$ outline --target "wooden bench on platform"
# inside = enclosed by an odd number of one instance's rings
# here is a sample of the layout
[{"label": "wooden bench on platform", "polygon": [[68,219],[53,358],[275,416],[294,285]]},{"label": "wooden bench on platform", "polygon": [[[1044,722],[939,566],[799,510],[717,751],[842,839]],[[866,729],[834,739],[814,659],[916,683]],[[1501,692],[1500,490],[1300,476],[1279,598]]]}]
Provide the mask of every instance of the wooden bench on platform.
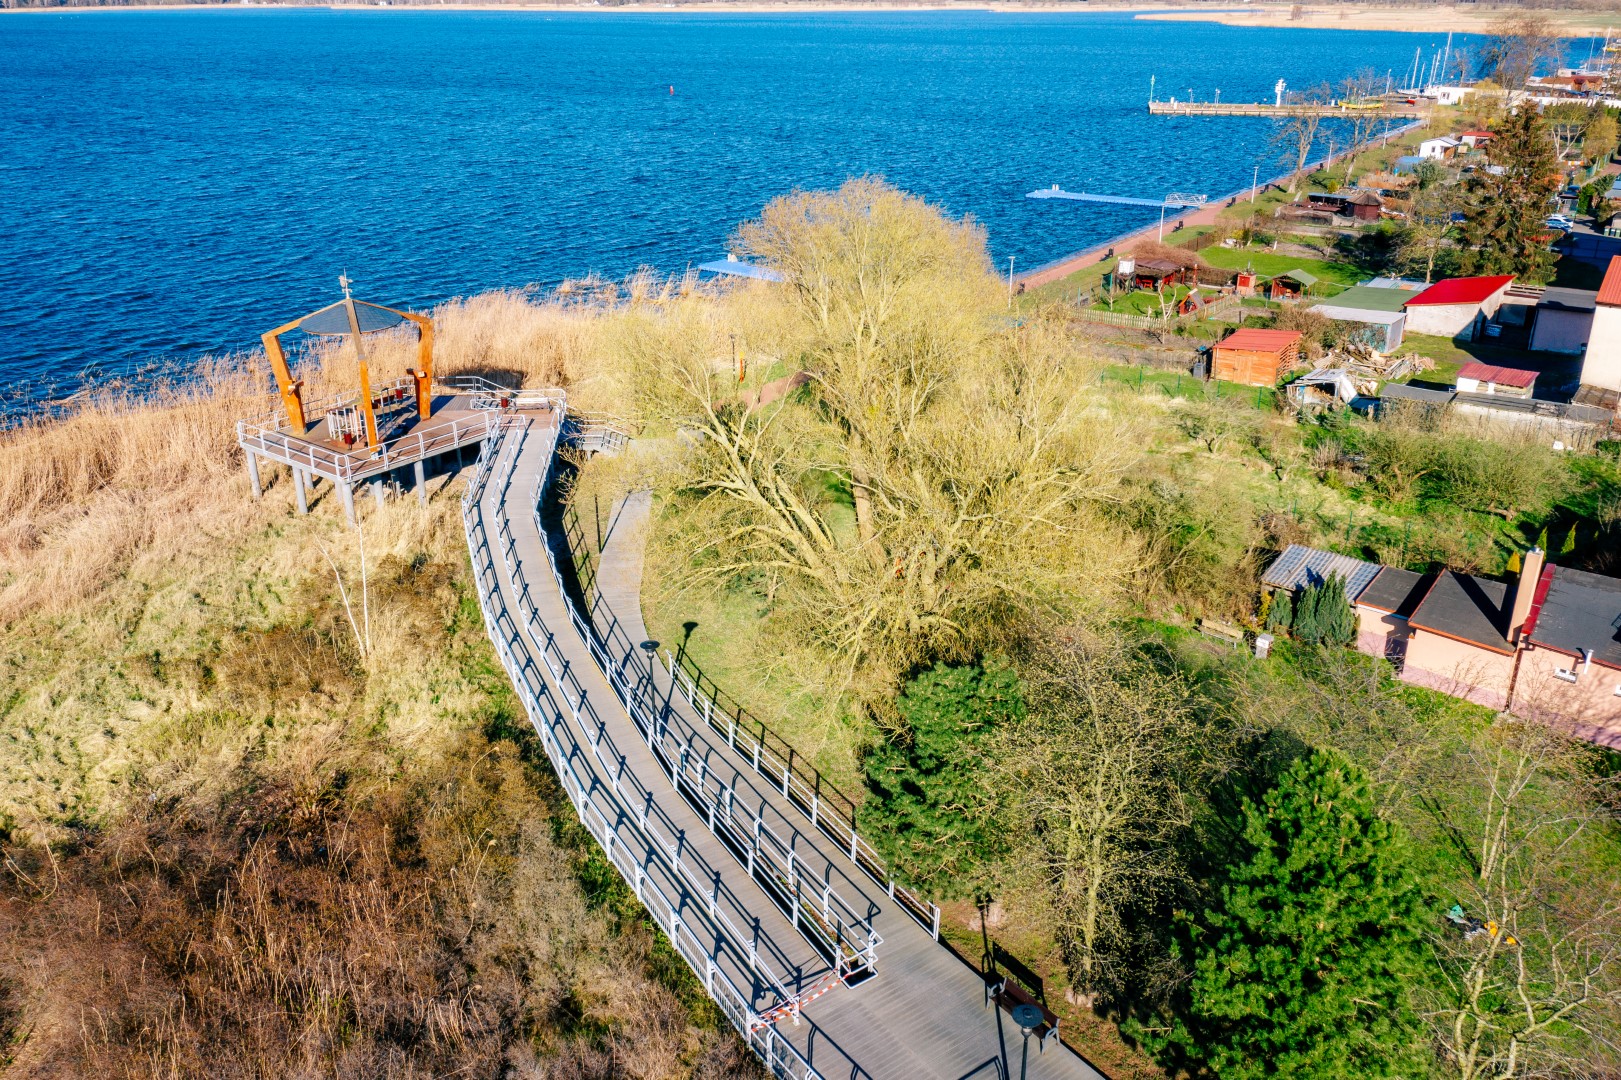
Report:
[{"label": "wooden bench on platform", "polygon": [[[1043,1051],[1047,1042],[1059,1038],[1060,1018],[1047,1007],[1040,997],[1042,988],[1040,979],[998,945],[993,944],[988,969],[982,974],[985,981],[985,999],[988,1006],[993,1002],[1010,1010],[1019,1005],[1032,1005],[1041,1010],[1044,1022],[1033,1033],[1037,1035]],[[1018,974],[1010,974],[998,968],[1009,968]]]}]

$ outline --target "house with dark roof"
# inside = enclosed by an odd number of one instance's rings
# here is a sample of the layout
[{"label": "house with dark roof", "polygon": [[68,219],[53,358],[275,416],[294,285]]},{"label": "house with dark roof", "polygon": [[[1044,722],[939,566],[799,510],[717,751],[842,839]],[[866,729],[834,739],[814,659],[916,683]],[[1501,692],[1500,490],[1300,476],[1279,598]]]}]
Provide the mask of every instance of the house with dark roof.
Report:
[{"label": "house with dark roof", "polygon": [[1513,698],[1513,709],[1522,715],[1555,723],[1592,742],[1621,750],[1621,580],[1550,564],[1539,575],[1525,621]]},{"label": "house with dark roof", "polygon": [[1524,554],[1522,572],[1509,582],[1449,570],[1422,574],[1302,545],[1291,545],[1263,572],[1263,587],[1296,593],[1333,575],[1341,577],[1358,622],[1357,649],[1392,662],[1401,680],[1556,726],[1595,743],[1621,749],[1621,580],[1545,563],[1544,552],[1535,548]]},{"label": "house with dark roof", "polygon": [[1446,569],[1434,575],[1409,617],[1401,679],[1497,709],[1505,709],[1510,701],[1517,651],[1512,639],[1510,606],[1520,586]]},{"label": "house with dark roof", "polygon": [[1410,635],[1409,620],[1433,582],[1433,575],[1425,575],[1385,565],[1355,600],[1353,606],[1358,618],[1358,650],[1390,660],[1400,670],[1404,664],[1408,639]]}]

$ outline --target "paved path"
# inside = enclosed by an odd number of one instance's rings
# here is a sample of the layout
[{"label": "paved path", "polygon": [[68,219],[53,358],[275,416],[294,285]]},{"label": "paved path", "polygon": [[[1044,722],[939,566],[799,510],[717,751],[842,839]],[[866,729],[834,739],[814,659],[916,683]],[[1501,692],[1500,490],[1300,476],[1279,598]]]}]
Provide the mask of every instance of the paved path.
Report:
[{"label": "paved path", "polygon": [[[651,501],[644,492],[617,506],[598,571],[589,625],[580,616],[562,531],[534,505],[552,463],[555,430],[549,417],[519,420],[487,445],[464,505],[464,521],[491,637],[582,818],[728,1016],[778,1077],[986,1080],[1019,1076],[1020,1033],[1004,1009],[987,1006],[980,976],[954,956],[713,730],[673,684],[671,674],[638,646],[648,637],[640,611],[642,544]],[[1032,1039],[1028,1076],[1037,1080],[1091,1080],[1101,1075],[1055,1040],[1041,1052]]]}]

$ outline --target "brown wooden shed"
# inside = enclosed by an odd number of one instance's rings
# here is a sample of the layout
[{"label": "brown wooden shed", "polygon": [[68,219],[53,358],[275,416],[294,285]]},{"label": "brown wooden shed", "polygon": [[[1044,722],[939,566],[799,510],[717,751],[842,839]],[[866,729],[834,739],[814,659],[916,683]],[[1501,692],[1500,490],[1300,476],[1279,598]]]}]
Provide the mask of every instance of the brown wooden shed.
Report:
[{"label": "brown wooden shed", "polygon": [[1272,387],[1297,363],[1302,332],[1290,330],[1240,328],[1212,348],[1212,376],[1217,379],[1253,386]]}]

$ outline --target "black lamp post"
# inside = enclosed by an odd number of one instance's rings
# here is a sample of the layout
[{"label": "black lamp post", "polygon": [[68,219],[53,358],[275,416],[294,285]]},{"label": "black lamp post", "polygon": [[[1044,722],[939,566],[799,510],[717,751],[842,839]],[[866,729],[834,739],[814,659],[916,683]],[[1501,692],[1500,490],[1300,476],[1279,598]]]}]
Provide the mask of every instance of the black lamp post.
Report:
[{"label": "black lamp post", "polygon": [[1026,1080],[1028,1059],[1028,1039],[1044,1021],[1044,1012],[1038,1007],[1031,1004],[1019,1004],[1011,1010],[1012,1018],[1021,1030],[1023,1037],[1020,1080]]}]

